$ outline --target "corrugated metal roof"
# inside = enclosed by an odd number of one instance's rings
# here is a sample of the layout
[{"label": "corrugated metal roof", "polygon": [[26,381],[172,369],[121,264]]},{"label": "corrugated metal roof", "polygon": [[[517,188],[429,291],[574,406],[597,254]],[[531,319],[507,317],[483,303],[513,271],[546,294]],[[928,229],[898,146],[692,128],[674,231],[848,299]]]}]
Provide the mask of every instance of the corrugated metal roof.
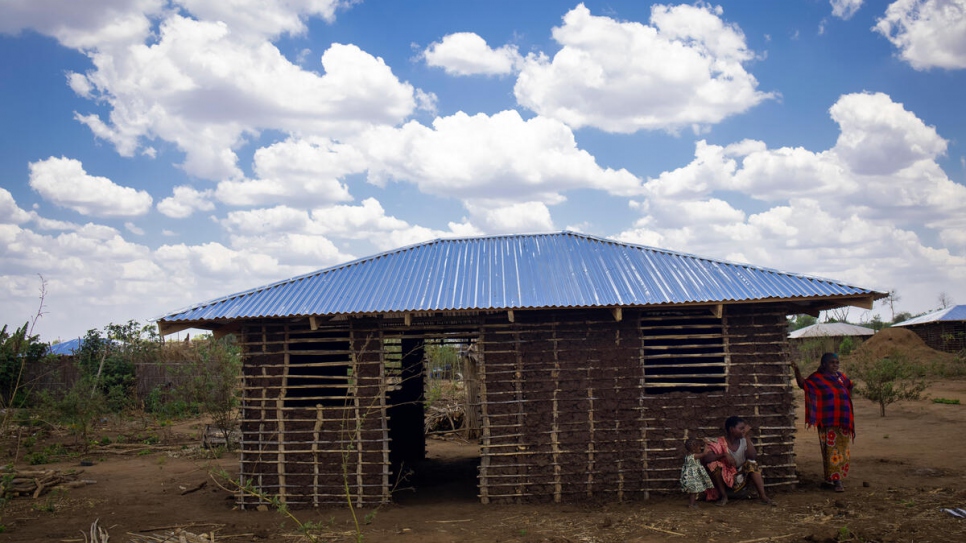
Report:
[{"label": "corrugated metal roof", "polygon": [[50,353],[56,355],[71,355],[79,351],[82,346],[83,340],[82,338],[77,338],[65,341],[64,341],[50,345]]},{"label": "corrugated metal roof", "polygon": [[907,326],[937,322],[962,321],[966,321],[966,305],[958,305],[943,309],[895,324],[894,326]]},{"label": "corrugated metal roof", "polygon": [[818,337],[862,336],[870,336],[875,333],[873,329],[847,323],[818,323],[791,332],[788,337],[792,339]]},{"label": "corrugated metal roof", "polygon": [[397,249],[261,287],[204,302],[159,318],[160,323],[217,321],[269,317],[379,313],[544,308],[572,308],[732,302],[771,299],[809,299],[835,297],[884,297],[881,293],[835,281],[711,259],[570,232],[436,240]]}]

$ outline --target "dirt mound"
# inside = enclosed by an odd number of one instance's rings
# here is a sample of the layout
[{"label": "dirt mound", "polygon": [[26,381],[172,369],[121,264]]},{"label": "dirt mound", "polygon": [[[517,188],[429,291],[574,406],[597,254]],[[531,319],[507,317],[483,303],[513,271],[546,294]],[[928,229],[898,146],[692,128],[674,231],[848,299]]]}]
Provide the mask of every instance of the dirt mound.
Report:
[{"label": "dirt mound", "polygon": [[930,348],[924,342],[917,334],[905,328],[890,327],[881,330],[862,343],[855,351],[853,355],[858,358],[870,357],[875,358],[882,358],[890,356],[897,352],[907,360],[923,363],[937,363],[956,362],[957,356]]}]

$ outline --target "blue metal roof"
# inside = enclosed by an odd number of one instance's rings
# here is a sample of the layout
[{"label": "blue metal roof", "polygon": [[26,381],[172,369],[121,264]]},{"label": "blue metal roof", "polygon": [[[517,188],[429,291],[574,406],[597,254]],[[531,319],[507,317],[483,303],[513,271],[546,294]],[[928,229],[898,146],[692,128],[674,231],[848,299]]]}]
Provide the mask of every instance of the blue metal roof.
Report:
[{"label": "blue metal roof", "polygon": [[71,355],[80,350],[83,342],[83,338],[76,338],[70,340],[64,341],[50,345],[50,353],[56,355]]},{"label": "blue metal roof", "polygon": [[674,304],[713,303],[787,299],[809,300],[827,298],[872,301],[886,294],[830,280],[711,259],[570,232],[435,240],[382,253],[261,287],[204,302],[159,318],[160,323],[220,321],[268,317],[323,316],[401,312],[438,312],[476,310],[650,306]]},{"label": "blue metal roof", "polygon": [[966,305],[958,305],[936,311],[911,319],[896,324],[893,326],[907,326],[937,322],[962,321],[966,321]]}]

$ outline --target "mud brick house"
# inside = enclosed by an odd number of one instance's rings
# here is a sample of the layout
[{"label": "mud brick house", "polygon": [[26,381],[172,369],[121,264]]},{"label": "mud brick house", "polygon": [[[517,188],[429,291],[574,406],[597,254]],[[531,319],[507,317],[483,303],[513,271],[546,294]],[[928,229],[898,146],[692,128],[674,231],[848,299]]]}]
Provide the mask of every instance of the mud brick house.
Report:
[{"label": "mud brick house", "polygon": [[[236,335],[244,348],[241,471],[242,481],[295,507],[341,504],[371,505],[388,502],[401,465],[411,465],[426,456],[423,428],[424,345],[442,339],[471,343],[476,351],[482,430],[478,490],[481,502],[630,500],[677,489],[684,436],[716,437],[726,416],[739,413],[752,423],[769,485],[795,484],[793,395],[787,361],[786,316],[854,304],[867,308],[886,294],[833,281],[635,245],[569,232],[438,240],[402,248],[192,306],[159,319],[163,335],[191,327]],[[239,496],[243,509],[259,502],[254,497]]]},{"label": "mud brick house", "polygon": [[966,351],[966,305],[957,305],[926,314],[894,325],[898,327],[904,327],[914,332],[931,348],[945,352],[956,353]]}]

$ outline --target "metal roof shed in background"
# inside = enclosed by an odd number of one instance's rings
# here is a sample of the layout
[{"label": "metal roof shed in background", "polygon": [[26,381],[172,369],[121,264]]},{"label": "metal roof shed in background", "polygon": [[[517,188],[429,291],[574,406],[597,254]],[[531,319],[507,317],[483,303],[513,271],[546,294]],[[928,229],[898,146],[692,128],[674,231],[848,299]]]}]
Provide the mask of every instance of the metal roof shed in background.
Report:
[{"label": "metal roof shed in background", "polygon": [[789,334],[789,339],[793,339],[823,337],[859,337],[872,336],[875,332],[873,329],[847,323],[817,323],[794,331]]},{"label": "metal roof shed in background", "polygon": [[929,313],[894,325],[898,327],[905,327],[913,331],[922,338],[925,343],[931,348],[947,352],[956,353],[966,350],[966,305],[957,305]]}]

